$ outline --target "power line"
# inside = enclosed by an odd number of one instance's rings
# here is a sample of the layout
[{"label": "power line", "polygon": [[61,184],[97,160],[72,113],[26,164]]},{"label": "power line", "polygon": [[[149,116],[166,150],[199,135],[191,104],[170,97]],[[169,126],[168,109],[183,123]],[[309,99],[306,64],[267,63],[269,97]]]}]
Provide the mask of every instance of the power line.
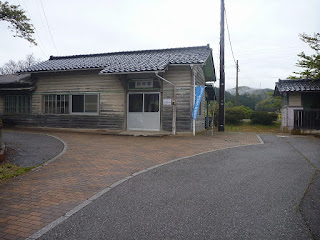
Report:
[{"label": "power line", "polygon": [[232,46],[230,34],[229,27],[228,26],[227,15],[226,10],[224,5],[225,16],[227,28],[228,33],[228,37],[230,45],[231,51],[233,58],[235,64],[237,64],[235,59]]},{"label": "power line", "polygon": [[49,25],[45,12],[42,2],[42,0],[40,0],[41,5],[45,18],[48,30],[49,30],[49,32],[52,42],[57,53],[58,55],[58,51],[54,42],[53,38]]},{"label": "power line", "polygon": [[[40,49],[45,57],[46,59],[49,55],[49,53],[48,55],[41,40],[40,35],[39,35],[37,30],[36,29],[35,27],[34,30],[34,31],[37,36],[39,40],[39,45],[38,45]],[[25,4],[27,14],[32,18],[31,13],[28,8],[27,5],[24,0],[23,0],[24,6]],[[21,4],[19,0],[17,0],[20,6],[21,6]],[[43,48],[41,46],[42,44]]]}]

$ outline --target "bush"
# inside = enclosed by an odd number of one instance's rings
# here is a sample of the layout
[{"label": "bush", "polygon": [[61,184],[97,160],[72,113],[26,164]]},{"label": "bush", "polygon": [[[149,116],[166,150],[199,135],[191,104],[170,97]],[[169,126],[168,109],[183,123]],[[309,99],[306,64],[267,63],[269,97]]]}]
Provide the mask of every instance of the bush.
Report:
[{"label": "bush", "polygon": [[273,112],[280,111],[281,105],[281,97],[279,96],[276,97],[270,96],[269,97],[260,102],[256,104],[255,109],[256,111]]},{"label": "bush", "polygon": [[252,113],[252,109],[248,108],[250,107],[246,107],[242,105],[235,108],[240,109],[244,111],[245,115],[244,119],[245,117],[245,119],[249,119]]},{"label": "bush", "polygon": [[278,119],[278,115],[275,113],[271,113],[255,111],[256,112],[252,112],[251,117],[251,122],[254,124],[270,125],[275,121]]},{"label": "bush", "polygon": [[241,107],[232,107],[230,108],[226,108],[225,111],[225,120],[226,124],[232,124],[236,125],[240,124],[241,120],[245,118],[246,116],[245,110]]}]

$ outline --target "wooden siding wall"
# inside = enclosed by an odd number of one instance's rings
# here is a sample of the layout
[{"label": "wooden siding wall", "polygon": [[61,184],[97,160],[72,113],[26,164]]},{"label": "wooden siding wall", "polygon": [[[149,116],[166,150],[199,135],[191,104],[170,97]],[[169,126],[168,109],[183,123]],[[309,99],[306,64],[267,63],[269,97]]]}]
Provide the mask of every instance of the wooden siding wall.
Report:
[{"label": "wooden siding wall", "polygon": [[0,96],[0,112],[3,113],[4,113],[4,98],[1,94]]},{"label": "wooden siding wall", "polygon": [[[120,129],[126,129],[126,91],[122,85],[120,79],[114,75],[98,75],[99,71],[94,71],[72,72],[38,74],[34,75],[37,81],[37,89],[32,95],[30,115],[3,115],[1,116],[9,122],[21,125],[32,126],[65,127]],[[176,88],[177,126],[177,132],[192,132],[192,126],[193,88],[193,78],[195,75],[196,85],[205,86],[205,79],[203,71],[200,66],[195,66],[192,71],[189,65],[186,66],[169,66],[163,77],[174,84]],[[52,114],[43,114],[43,94],[71,94],[73,93],[94,93],[99,94],[100,102],[99,114],[95,115]],[[163,106],[163,98],[169,98],[173,100],[173,86],[161,80],[163,86],[161,93],[161,130],[172,131],[172,106]],[[205,97],[202,97],[201,111],[196,122],[196,130],[199,131],[203,130],[205,125]],[[128,79],[145,78],[150,78],[157,79],[154,74],[139,74],[135,75],[122,76],[125,83]],[[0,97],[0,109],[3,111],[2,97]]]},{"label": "wooden siding wall", "polygon": [[[201,131],[205,129],[205,110],[206,106],[205,101],[205,95],[204,93],[202,99],[201,104],[201,108],[198,113],[198,116],[196,122],[196,131]],[[201,66],[195,66],[193,69],[193,74],[195,75],[196,85],[199,86],[205,86],[205,78],[204,73]],[[192,105],[193,107],[193,104]]]},{"label": "wooden siding wall", "polygon": [[[192,78],[190,66],[170,66],[168,70],[165,73],[163,77],[174,84],[176,88],[176,107],[177,111],[176,124],[177,131],[191,131],[191,112],[192,110],[190,106],[191,86],[191,82]],[[162,113],[162,129],[168,131],[172,131],[172,106],[163,106]],[[163,81],[163,98],[169,98],[173,100],[173,86]]]},{"label": "wooden siding wall", "polygon": [[[98,75],[99,71],[88,71],[84,72],[74,72],[39,74],[35,75],[37,82],[37,88],[32,97],[32,109],[31,115],[12,116],[8,115],[3,117],[16,124],[25,125],[56,127],[70,127],[93,128],[124,129],[125,127],[125,92],[119,79],[114,75]],[[94,93],[99,94],[100,102],[99,115],[93,115],[53,114],[43,114],[43,94],[71,94],[73,93]]]}]

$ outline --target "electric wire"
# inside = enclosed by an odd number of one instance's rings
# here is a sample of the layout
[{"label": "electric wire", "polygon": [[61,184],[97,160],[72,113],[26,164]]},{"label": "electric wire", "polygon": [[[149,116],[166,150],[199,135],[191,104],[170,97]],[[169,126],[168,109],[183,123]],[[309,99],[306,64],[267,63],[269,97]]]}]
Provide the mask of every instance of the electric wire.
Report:
[{"label": "electric wire", "polygon": [[[39,40],[39,45],[38,43],[37,47],[38,45],[41,51],[45,57],[46,58],[48,58],[49,55],[45,49],[37,30],[36,29],[35,27],[34,30],[34,31],[37,36]],[[25,2],[24,0],[23,2],[26,8],[26,13],[32,18],[31,14],[28,8],[26,3]],[[17,0],[18,3],[21,7],[21,4],[19,0]],[[42,44],[43,47],[41,47]]]},{"label": "electric wire", "polygon": [[225,6],[224,7],[225,17],[227,29],[229,42],[230,44],[231,51],[233,59],[235,64],[237,64],[235,59],[232,45],[231,40],[230,33],[228,25],[227,16],[227,14]]},{"label": "electric wire", "polygon": [[58,51],[55,44],[51,31],[49,25],[46,14],[45,13],[44,6],[43,8],[42,0],[40,0],[40,3],[44,14],[48,30],[49,30],[49,32],[52,42],[58,56]]}]

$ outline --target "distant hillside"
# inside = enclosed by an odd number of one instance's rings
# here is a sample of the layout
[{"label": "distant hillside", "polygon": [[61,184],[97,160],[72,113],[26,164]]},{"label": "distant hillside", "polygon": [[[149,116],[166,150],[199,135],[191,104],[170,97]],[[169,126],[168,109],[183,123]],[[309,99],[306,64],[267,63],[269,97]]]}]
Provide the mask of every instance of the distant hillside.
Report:
[{"label": "distant hillside", "polygon": [[[256,89],[245,86],[243,86],[239,87],[238,105],[240,106],[242,105],[250,108],[254,111],[256,104],[264,100],[270,95],[267,95],[273,92],[273,90],[271,89]],[[235,102],[235,88],[227,90],[226,89],[225,95],[225,99],[226,103],[230,102],[234,104]],[[218,97],[219,93],[219,89],[217,87],[216,89],[217,99],[219,99]]]},{"label": "distant hillside", "polygon": [[[252,88],[245,86],[241,86],[239,87],[238,88],[238,94],[241,95],[248,95],[248,96],[252,95],[259,96],[260,99],[265,99],[268,95],[266,94],[274,91],[271,89],[265,88],[267,89],[258,89]],[[225,90],[228,92],[232,95],[235,96],[236,94],[236,88],[232,88],[232,89]]]}]

